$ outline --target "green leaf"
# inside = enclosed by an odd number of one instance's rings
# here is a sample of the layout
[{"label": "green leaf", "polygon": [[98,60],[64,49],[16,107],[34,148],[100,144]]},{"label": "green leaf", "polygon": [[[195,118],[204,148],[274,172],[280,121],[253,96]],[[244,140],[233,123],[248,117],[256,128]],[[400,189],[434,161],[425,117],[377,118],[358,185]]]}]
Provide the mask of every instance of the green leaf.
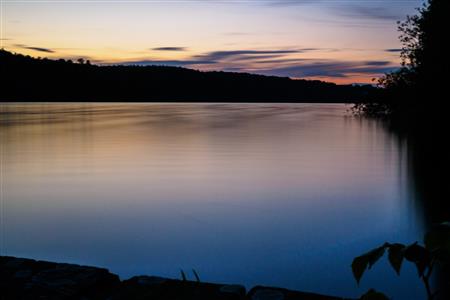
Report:
[{"label": "green leaf", "polygon": [[399,276],[400,274],[401,267],[404,257],[404,252],[405,246],[402,244],[395,243],[397,244],[393,244],[389,245],[388,258],[390,263],[392,267]]},{"label": "green leaf", "polygon": [[367,255],[361,255],[363,256],[359,256],[354,259],[351,266],[352,268],[353,275],[359,286],[359,284],[360,280],[365,271],[366,270],[369,263],[369,259],[368,259]]},{"label": "green leaf", "polygon": [[384,294],[373,289],[369,289],[365,294],[360,297],[360,300],[389,300],[389,298],[385,295]]}]

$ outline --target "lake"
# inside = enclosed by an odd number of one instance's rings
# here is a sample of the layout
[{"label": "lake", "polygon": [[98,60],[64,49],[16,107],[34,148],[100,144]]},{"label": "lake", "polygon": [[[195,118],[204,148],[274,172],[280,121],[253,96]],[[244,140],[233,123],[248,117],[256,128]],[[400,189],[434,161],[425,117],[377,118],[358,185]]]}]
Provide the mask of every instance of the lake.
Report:
[{"label": "lake", "polygon": [[385,258],[364,276],[359,288],[353,278],[350,266],[353,258],[387,241],[409,243],[422,239],[426,227],[419,197],[416,193],[407,156],[408,144],[386,129],[381,122],[353,116],[346,104],[165,104],[161,103],[143,104],[105,103],[83,104],[1,103],[1,167],[2,177],[1,206],[1,254],[106,267],[123,278],[144,274],[180,278],[180,268],[193,280],[192,268],[198,272],[202,281],[244,284],[249,287],[259,284],[343,296],[356,297],[372,287],[396,299],[424,298],[425,293],[414,267],[405,262],[400,278],[391,270]]}]

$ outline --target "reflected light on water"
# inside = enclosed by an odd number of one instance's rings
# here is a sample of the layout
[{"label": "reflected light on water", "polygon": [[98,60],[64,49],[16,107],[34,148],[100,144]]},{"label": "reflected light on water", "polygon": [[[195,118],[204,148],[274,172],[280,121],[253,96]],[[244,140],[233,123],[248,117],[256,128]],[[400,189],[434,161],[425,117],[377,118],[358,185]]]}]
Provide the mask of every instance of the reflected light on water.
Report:
[{"label": "reflected light on water", "polygon": [[376,121],[357,118],[348,113],[349,106],[341,104],[10,104],[2,104],[1,126],[3,186],[4,245],[2,251],[8,255],[103,266],[125,278],[140,274],[178,277],[180,268],[197,269],[203,281],[242,283],[250,287],[257,284],[268,285],[354,297],[373,287],[397,299],[424,294],[414,270],[405,265],[400,278],[396,276],[387,263],[376,265],[358,288],[351,274],[350,265],[352,258],[386,241],[410,242],[420,240],[424,231],[421,216],[408,175],[405,151],[399,140]]}]

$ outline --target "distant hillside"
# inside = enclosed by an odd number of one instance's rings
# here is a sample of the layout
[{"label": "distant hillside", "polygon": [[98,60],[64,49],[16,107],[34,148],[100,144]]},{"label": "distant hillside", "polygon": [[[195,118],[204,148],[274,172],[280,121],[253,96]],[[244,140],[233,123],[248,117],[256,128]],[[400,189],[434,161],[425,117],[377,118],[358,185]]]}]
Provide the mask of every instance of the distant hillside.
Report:
[{"label": "distant hillside", "polygon": [[321,81],[301,80],[296,80],[280,77],[257,75],[245,73],[215,72],[204,72],[179,67],[159,66],[126,66],[122,65],[108,66],[92,65],[86,62],[76,63],[69,60],[55,60],[36,58],[12,53],[5,50],[0,50],[0,66],[2,74],[2,90],[0,94],[0,101],[160,101],[255,102],[351,102],[358,101],[374,88],[369,86],[338,85]]}]

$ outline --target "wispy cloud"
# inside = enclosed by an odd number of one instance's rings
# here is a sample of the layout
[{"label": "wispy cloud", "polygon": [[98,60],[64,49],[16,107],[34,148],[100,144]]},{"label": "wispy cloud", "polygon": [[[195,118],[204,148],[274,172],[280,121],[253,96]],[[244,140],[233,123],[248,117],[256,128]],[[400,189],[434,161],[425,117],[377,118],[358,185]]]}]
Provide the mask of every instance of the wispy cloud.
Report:
[{"label": "wispy cloud", "polygon": [[[330,0],[268,0],[270,1],[261,0],[263,4],[273,7],[300,6],[321,6],[324,10],[326,9],[335,15],[343,17],[344,19],[351,20],[355,18],[360,19],[376,21],[395,21],[404,19],[406,15],[405,11],[411,11],[412,8],[419,7],[424,0],[417,0],[397,1],[394,3],[390,0],[365,1],[343,0],[334,1]],[[322,20],[326,22],[330,20]]]},{"label": "wispy cloud", "polygon": [[153,65],[158,66],[180,66],[191,67],[197,65],[209,65],[217,63],[216,61],[200,60],[193,60],[189,59],[183,60],[171,60],[149,59],[139,59],[137,60],[133,60],[120,62],[119,64],[130,65],[134,65],[149,66]]},{"label": "wispy cloud", "polygon": [[259,70],[259,73],[267,75],[272,75],[292,77],[296,78],[309,77],[328,77],[341,78],[350,76],[356,74],[372,74],[374,75],[392,71],[398,67],[390,65],[390,62],[380,61],[347,61],[331,60],[309,59],[307,60],[299,61],[294,64],[277,68],[265,69]]},{"label": "wispy cloud", "polygon": [[171,46],[169,47],[161,47],[151,48],[151,50],[156,51],[185,51],[188,49],[185,47],[177,47]]},{"label": "wispy cloud", "polygon": [[388,5],[384,6],[364,5],[356,4],[350,3],[352,4],[342,5],[336,6],[335,8],[339,15],[349,18],[357,18],[377,20],[388,21],[396,21],[405,18],[403,14],[394,10]]},{"label": "wispy cloud", "polygon": [[288,54],[300,53],[300,50],[287,50],[281,49],[283,50],[231,50],[215,51],[204,54],[194,56],[195,59],[214,61],[216,62],[230,59],[235,61],[256,58],[273,58]]},{"label": "wispy cloud", "polygon": [[383,50],[386,52],[390,52],[397,53],[395,52],[400,52],[403,50],[400,48],[389,48],[391,49],[387,49]]},{"label": "wispy cloud", "polygon": [[16,44],[13,46],[18,47],[24,49],[32,50],[40,52],[51,53],[55,53],[55,51],[51,49],[47,48],[31,46],[20,44]]},{"label": "wispy cloud", "polygon": [[267,5],[272,6],[277,6],[281,7],[288,6],[296,6],[305,5],[318,4],[324,1],[322,0],[275,0],[265,1],[263,0],[262,2]]},{"label": "wispy cloud", "polygon": [[260,74],[299,78],[305,77],[312,78],[316,77],[321,78],[325,77],[332,78],[345,78],[357,74],[372,75],[374,76],[395,70],[398,66],[386,60],[378,60],[356,61],[330,59],[308,58],[298,57],[298,54],[308,51],[319,51],[324,49],[318,48],[299,48],[297,49],[281,49],[259,50],[255,49],[239,50],[228,50],[214,51],[191,56],[183,60],[166,60],[148,59],[123,62],[123,64],[132,65],[155,65],[180,66],[204,70],[218,70],[238,72],[247,72]]}]

